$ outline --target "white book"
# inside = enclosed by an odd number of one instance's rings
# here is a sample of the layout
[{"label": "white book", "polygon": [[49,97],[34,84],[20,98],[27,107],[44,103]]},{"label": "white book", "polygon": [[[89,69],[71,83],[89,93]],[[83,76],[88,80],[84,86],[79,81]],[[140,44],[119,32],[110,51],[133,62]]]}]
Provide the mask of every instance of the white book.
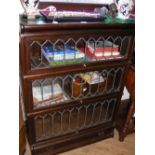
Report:
[{"label": "white book", "polygon": [[[96,42],[95,44],[95,42],[91,42],[87,44],[87,48],[88,47],[90,52],[94,54],[94,55],[98,57],[107,56],[113,56],[111,55],[115,56],[120,54],[118,50],[114,51],[113,47],[114,48],[116,48],[117,50],[118,47],[119,46],[109,41],[105,41],[103,42],[97,42],[98,44],[99,45],[95,47]],[[103,51],[99,52],[100,51],[95,50],[95,48],[102,48],[103,46]],[[106,51],[106,48],[110,48],[113,50],[109,51],[111,50]]]},{"label": "white book", "polygon": [[78,51],[74,54],[75,53],[70,54],[66,53],[67,54],[53,54],[47,55],[44,51],[43,49],[42,51],[43,53],[46,58],[49,62],[53,61],[57,61],[66,60],[75,59],[84,58],[84,56],[85,56],[83,52],[79,51]]},{"label": "white book", "polygon": [[33,96],[38,102],[41,101],[49,99],[55,96],[63,94],[63,91],[61,87],[58,83],[57,83],[53,85],[53,87],[50,85],[46,85],[42,87],[39,86],[35,87],[32,88],[33,94]]},{"label": "white book", "polygon": [[112,53],[110,52],[104,52],[104,55],[102,55],[106,57],[107,56],[112,56]]},{"label": "white book", "polygon": [[55,61],[58,60],[68,60],[73,59],[84,58],[84,53],[80,52],[76,52],[75,54],[71,54],[59,55],[54,55],[54,59]]},{"label": "white book", "polygon": [[119,51],[113,51],[112,54],[113,56],[117,56],[121,54],[120,53]]}]

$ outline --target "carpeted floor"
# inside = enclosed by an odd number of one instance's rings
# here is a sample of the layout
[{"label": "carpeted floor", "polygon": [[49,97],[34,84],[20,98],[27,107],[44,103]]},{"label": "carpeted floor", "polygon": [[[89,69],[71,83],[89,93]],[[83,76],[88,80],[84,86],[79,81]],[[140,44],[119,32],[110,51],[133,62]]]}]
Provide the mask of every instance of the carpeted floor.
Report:
[{"label": "carpeted floor", "polygon": [[[131,134],[126,137],[124,142],[120,142],[118,139],[118,134],[116,130],[114,138],[106,139],[107,140],[100,141],[96,143],[79,148],[66,152],[59,154],[60,155],[134,155],[135,145],[135,134]],[[29,149],[27,145],[27,150],[25,155],[31,155]]]}]

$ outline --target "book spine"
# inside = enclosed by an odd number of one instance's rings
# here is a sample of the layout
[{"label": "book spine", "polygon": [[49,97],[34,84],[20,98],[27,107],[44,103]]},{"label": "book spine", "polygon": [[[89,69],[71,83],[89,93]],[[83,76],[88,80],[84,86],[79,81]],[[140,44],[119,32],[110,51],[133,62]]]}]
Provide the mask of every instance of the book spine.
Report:
[{"label": "book spine", "polygon": [[112,54],[112,52],[104,52],[104,56],[106,57],[107,56],[111,56]]},{"label": "book spine", "polygon": [[88,58],[92,60],[96,60],[96,56],[91,52],[90,52],[89,48],[86,48],[86,49],[85,53]]},{"label": "book spine", "polygon": [[119,51],[119,49],[118,48],[107,47],[103,48],[89,48],[92,53],[96,52],[94,53],[98,52],[96,53],[102,52],[100,53],[105,52],[110,52]]},{"label": "book spine", "polygon": [[56,55],[55,54],[57,55],[61,54],[59,55],[64,54],[73,54],[77,52],[76,50],[67,50],[69,49],[65,50],[66,49],[62,50],[54,50],[54,51],[47,49],[43,49],[47,55],[54,55],[52,54]]},{"label": "book spine", "polygon": [[76,54],[76,58],[84,58],[84,53],[80,52]]},{"label": "book spine", "polygon": [[111,54],[114,56],[120,55],[120,52],[116,51],[115,51]]},{"label": "book spine", "polygon": [[[44,50],[42,48],[42,52],[45,57],[49,63],[51,62],[50,57],[46,54]],[[53,57],[52,56],[52,58],[53,58]]]},{"label": "book spine", "polygon": [[104,48],[96,48],[95,51],[98,52],[105,52],[103,51],[109,52],[118,51],[120,49],[111,47],[106,47]]}]

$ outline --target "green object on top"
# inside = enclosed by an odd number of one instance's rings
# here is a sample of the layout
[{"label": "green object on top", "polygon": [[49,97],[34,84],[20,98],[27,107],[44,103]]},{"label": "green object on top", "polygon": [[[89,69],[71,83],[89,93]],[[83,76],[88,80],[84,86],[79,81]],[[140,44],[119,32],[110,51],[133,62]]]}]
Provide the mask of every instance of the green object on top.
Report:
[{"label": "green object on top", "polygon": [[27,19],[27,16],[25,15],[20,15],[20,20],[25,22],[29,22],[30,21],[35,23],[38,22],[39,23],[40,22],[44,22],[45,21],[45,17],[41,16],[43,15],[38,16],[37,15],[35,19]]},{"label": "green object on top", "polygon": [[127,19],[123,19],[117,18],[117,17],[113,19],[107,16],[105,20],[105,23],[134,23],[135,20],[133,19],[129,19],[131,18]]},{"label": "green object on top", "polygon": [[[27,19],[26,15],[20,15],[20,20],[25,22],[29,22],[34,23],[32,22],[40,24],[41,23],[46,23],[47,22],[44,16],[41,15],[36,17],[35,19]],[[124,19],[117,18],[117,17],[113,19],[111,17],[107,16],[104,21],[104,22],[108,24],[109,23],[134,23],[135,21],[135,20],[130,18],[128,19],[122,20]]]}]

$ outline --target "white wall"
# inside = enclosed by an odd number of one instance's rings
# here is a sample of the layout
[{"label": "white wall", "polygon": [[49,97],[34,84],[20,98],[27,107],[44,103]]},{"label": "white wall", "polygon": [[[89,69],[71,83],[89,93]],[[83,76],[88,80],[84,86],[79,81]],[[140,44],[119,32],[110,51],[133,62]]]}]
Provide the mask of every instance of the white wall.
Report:
[{"label": "white wall", "polygon": [[19,3],[19,9],[18,7],[19,13],[20,14],[24,12],[24,10],[21,3],[20,2],[19,0],[20,5]]}]

